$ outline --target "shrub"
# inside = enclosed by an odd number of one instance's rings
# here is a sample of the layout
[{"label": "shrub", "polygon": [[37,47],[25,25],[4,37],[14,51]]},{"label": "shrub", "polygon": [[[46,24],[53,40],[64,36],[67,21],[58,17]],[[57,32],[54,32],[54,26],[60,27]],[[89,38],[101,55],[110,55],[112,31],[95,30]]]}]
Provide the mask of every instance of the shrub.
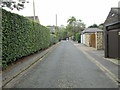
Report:
[{"label": "shrub", "polygon": [[24,17],[7,11],[3,9],[2,10],[2,35],[3,33],[2,38],[2,54],[3,68],[6,65],[15,61],[19,58],[24,57],[22,56],[26,56],[39,50],[45,49],[45,48],[49,47],[50,43],[50,31],[45,27],[36,22],[35,22]]},{"label": "shrub", "polygon": [[58,42],[57,36],[54,34],[50,34],[50,38],[51,44],[52,45]]},{"label": "shrub", "polygon": [[79,44],[80,42],[80,33],[76,33],[76,42],[77,40]]}]

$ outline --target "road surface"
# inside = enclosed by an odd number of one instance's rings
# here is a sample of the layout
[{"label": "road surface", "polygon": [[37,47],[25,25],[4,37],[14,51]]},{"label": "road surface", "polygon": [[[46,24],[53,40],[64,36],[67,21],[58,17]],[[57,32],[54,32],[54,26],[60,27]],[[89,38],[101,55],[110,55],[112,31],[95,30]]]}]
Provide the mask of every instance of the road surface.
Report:
[{"label": "road surface", "polygon": [[118,87],[116,83],[112,80],[94,63],[80,50],[70,41],[61,41],[61,43],[49,54],[40,62],[35,66],[27,72],[18,80],[16,82],[13,86],[13,88],[116,88]]}]

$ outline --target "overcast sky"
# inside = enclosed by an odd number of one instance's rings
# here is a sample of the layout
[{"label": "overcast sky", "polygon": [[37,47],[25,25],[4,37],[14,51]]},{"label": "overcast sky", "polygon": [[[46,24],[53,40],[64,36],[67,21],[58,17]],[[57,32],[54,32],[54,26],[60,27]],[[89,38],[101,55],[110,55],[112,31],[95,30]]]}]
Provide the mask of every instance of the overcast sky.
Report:
[{"label": "overcast sky", "polygon": [[[58,19],[58,26],[63,25],[67,25],[67,21],[71,16],[75,16],[77,19],[81,19],[87,26],[94,24],[94,23],[99,24],[103,23],[107,17],[109,12],[112,6],[113,7],[118,7],[118,3],[120,0],[34,0],[35,2],[36,16],[39,16],[39,19],[41,24],[46,26],[49,25],[55,25],[55,16],[57,13]],[[20,11],[15,10],[11,11],[14,12],[24,16],[33,16],[33,0],[27,0],[30,2],[27,4],[25,4],[25,8],[24,9]]]}]

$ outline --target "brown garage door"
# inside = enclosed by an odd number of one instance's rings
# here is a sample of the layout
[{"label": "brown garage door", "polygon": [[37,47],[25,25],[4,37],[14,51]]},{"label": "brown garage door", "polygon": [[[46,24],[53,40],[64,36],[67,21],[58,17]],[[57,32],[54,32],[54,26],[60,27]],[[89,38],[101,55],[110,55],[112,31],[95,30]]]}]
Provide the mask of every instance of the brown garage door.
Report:
[{"label": "brown garage door", "polygon": [[91,34],[90,37],[90,47],[92,47],[96,48],[96,35],[95,34]]}]

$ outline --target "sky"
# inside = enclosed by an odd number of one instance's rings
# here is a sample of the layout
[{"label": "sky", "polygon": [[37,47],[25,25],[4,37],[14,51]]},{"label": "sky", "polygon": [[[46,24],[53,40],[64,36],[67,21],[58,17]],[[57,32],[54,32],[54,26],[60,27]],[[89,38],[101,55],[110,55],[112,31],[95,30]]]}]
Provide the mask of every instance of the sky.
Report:
[{"label": "sky", "polygon": [[[39,18],[40,23],[45,26],[50,25],[55,25],[56,23],[56,13],[57,15],[57,25],[59,26],[63,25],[66,26],[67,24],[67,20],[72,16],[76,17],[76,19],[80,19],[87,25],[85,26],[89,26],[93,24],[98,24],[104,23],[104,22],[108,15],[112,7],[118,7],[118,3],[120,0],[34,0],[35,2],[35,8],[36,16],[40,17]],[[15,10],[10,11],[24,16],[33,16],[33,0],[27,0],[30,2],[26,4],[24,9],[19,11]]]}]

